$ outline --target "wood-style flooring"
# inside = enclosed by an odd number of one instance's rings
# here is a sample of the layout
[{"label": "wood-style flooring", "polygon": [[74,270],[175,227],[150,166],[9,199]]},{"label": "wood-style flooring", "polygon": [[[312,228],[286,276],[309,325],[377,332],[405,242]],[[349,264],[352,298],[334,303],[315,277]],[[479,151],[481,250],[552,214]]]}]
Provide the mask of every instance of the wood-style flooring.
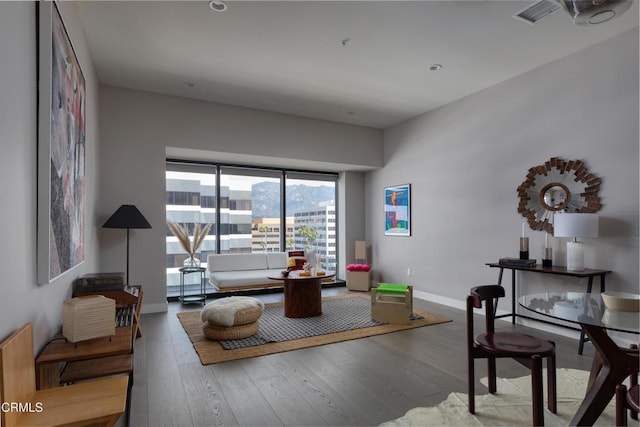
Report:
[{"label": "wood-style flooring", "polygon": [[[466,353],[465,344],[466,324],[464,311],[421,300],[415,299],[414,304],[417,308],[451,317],[452,322],[317,347],[206,366],[202,366],[195,351],[177,319],[176,313],[185,310],[198,310],[201,306],[185,306],[173,301],[167,313],[142,315],[141,322],[143,336],[135,342],[135,366],[130,426],[182,426],[372,426],[401,416],[412,407],[435,405],[446,398],[450,392],[466,392]],[[557,342],[557,366],[588,370],[593,353],[593,347],[587,342],[583,356],[577,355],[577,341],[499,320],[498,329],[525,331]],[[498,362],[498,376],[516,377],[528,374],[528,370],[512,360],[505,359]],[[279,293],[259,296],[265,302],[281,301],[283,295]],[[485,362],[476,361],[477,379],[485,375]],[[346,288],[330,288],[323,291],[325,295],[347,293]],[[486,388],[477,381],[476,389],[478,394],[486,393]]]}]

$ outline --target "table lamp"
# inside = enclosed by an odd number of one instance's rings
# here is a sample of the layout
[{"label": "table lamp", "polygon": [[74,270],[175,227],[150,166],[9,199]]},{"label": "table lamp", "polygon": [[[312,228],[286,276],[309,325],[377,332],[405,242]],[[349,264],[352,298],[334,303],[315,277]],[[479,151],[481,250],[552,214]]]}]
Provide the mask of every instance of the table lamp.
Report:
[{"label": "table lamp", "polygon": [[587,213],[559,213],[554,215],[553,223],[554,233],[554,237],[570,237],[575,239],[567,242],[567,270],[572,271],[580,271],[584,270],[584,244],[576,239],[582,237],[598,237],[599,228],[598,215]]},{"label": "table lamp", "polygon": [[126,246],[126,283],[129,284],[129,229],[148,229],[153,228],[135,205],[121,205],[108,220],[104,223],[103,228],[127,229]]}]

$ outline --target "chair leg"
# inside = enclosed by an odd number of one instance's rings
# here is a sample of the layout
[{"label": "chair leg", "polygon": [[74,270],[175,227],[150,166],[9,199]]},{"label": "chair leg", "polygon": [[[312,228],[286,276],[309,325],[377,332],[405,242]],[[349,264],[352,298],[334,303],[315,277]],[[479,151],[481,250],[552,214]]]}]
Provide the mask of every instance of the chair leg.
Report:
[{"label": "chair leg", "polygon": [[493,394],[497,391],[497,383],[496,379],[497,375],[496,370],[496,360],[494,357],[490,357],[487,359],[488,367],[488,378],[489,392]]},{"label": "chair leg", "polygon": [[[638,374],[634,374],[630,376],[630,388],[631,388],[638,384]],[[632,409],[630,411],[631,417],[632,419],[637,420],[638,420],[638,414],[639,413]],[[633,350],[638,351],[638,345],[634,344],[633,344],[629,347]]]},{"label": "chair leg", "polygon": [[474,414],[475,412],[475,373],[474,367],[475,359],[469,354],[468,361],[468,409],[469,413]]},{"label": "chair leg", "polygon": [[626,399],[627,389],[624,384],[617,384],[615,392],[615,412],[616,426],[627,426],[626,405]]},{"label": "chair leg", "polygon": [[126,406],[126,410],[125,425],[128,427],[130,426],[131,404],[133,381],[133,372],[132,370],[129,374],[127,391]]},{"label": "chair leg", "polygon": [[[548,404],[548,408],[552,413],[557,414],[557,391],[556,368],[556,358],[555,353],[547,358],[547,366]],[[551,342],[553,343],[555,348],[555,343]]]},{"label": "chair leg", "polygon": [[531,359],[532,396],[533,426],[544,426],[544,409],[543,392],[542,369],[542,358],[538,355],[534,355]]}]

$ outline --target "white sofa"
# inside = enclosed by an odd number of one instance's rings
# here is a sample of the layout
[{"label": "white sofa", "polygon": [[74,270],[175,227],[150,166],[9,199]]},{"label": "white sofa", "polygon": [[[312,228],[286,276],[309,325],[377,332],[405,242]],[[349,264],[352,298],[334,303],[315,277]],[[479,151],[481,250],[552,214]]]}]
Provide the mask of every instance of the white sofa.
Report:
[{"label": "white sofa", "polygon": [[207,270],[209,282],[219,290],[230,290],[273,287],[280,287],[284,284],[276,280],[269,279],[268,276],[279,276],[280,272],[287,269],[287,254],[283,252],[275,252],[271,253],[252,253],[230,254],[209,254],[207,261]]}]

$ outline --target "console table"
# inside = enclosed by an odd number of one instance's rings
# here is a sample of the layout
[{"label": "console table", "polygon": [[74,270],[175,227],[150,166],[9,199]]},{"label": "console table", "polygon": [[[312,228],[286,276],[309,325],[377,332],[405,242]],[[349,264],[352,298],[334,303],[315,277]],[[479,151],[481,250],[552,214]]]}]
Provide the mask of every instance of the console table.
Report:
[{"label": "console table", "polygon": [[[591,294],[594,277],[600,277],[600,293],[605,291],[605,275],[612,272],[609,270],[587,269],[580,271],[570,271],[565,267],[561,266],[543,267],[539,265],[529,267],[523,266],[504,265],[499,263],[486,263],[487,266],[500,269],[498,279],[498,284],[502,286],[502,280],[504,269],[508,269],[512,271],[511,284],[512,289],[511,298],[511,313],[495,316],[498,318],[511,316],[513,325],[515,322],[515,318],[520,317],[564,327],[566,326],[552,322],[520,314],[516,312],[516,271],[521,271],[533,273],[554,275],[588,279],[586,292]],[[580,356],[583,352],[585,337],[584,331],[581,330],[578,353]]]}]

